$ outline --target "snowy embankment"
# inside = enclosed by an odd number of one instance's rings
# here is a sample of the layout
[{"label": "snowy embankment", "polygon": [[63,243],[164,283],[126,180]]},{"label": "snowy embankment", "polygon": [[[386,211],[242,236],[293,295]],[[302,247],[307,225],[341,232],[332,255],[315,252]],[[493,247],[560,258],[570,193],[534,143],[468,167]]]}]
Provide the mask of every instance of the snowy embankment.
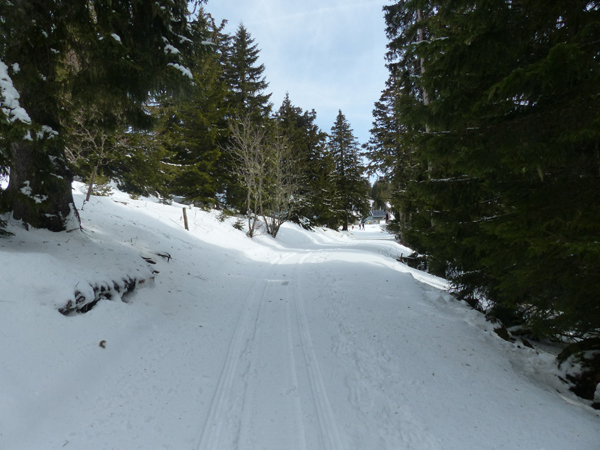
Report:
[{"label": "snowy embankment", "polygon": [[[11,223],[12,238],[0,239],[0,362],[0,449],[30,450],[73,449],[216,450],[243,449],[303,450],[487,450],[596,450],[600,441],[600,416],[561,384],[551,354],[503,341],[493,331],[493,325],[443,291],[444,281],[399,264],[395,257],[409,253],[376,227],[344,234],[321,230],[310,232],[285,224],[276,241],[265,235],[252,240],[232,227],[233,220],[218,221],[218,213],[189,209],[190,232],[183,230],[180,205],[168,206],[118,193],[109,198],[94,197],[81,212],[84,231],[56,234],[39,231],[26,232]],[[103,292],[111,294],[85,314],[62,315],[57,310],[76,299],[76,291],[90,299]],[[75,201],[81,206],[83,186],[76,184]],[[134,279],[134,288],[120,301]]]}]

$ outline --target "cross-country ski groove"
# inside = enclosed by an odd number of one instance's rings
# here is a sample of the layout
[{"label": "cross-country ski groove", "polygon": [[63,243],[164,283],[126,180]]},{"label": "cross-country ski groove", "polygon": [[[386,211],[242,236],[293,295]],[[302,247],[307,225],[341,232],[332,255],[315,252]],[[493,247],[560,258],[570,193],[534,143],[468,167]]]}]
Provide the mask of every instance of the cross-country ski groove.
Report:
[{"label": "cross-country ski groove", "polygon": [[[249,293],[244,307],[237,322],[236,328],[232,339],[221,375],[219,379],[206,422],[197,441],[195,449],[200,450],[220,450],[224,448],[221,442],[222,428],[226,423],[229,410],[234,399],[233,387],[236,380],[237,365],[247,352],[252,344],[252,340],[256,330],[257,318],[260,306],[269,282],[267,274],[274,269],[270,266],[261,272]],[[293,255],[286,255],[274,264],[278,266]]]},{"label": "cross-country ski groove", "polygon": [[239,317],[222,371],[211,403],[207,420],[197,440],[196,450],[307,450],[344,450],[325,387],[307,322],[302,292],[302,265],[310,255],[288,254],[263,271],[248,294],[244,308]]},{"label": "cross-country ski groove", "polygon": [[[301,386],[310,386],[311,410],[319,410],[320,406],[315,399],[319,396],[314,389],[315,382],[300,380],[296,363],[304,365],[306,351],[295,354],[294,345],[303,345],[306,340],[297,337],[304,335],[296,310],[298,277],[292,277],[300,258],[295,254],[288,254],[261,272],[248,295],[235,329],[221,375],[218,381],[206,422],[197,440],[196,450],[248,450],[258,448],[268,450],[308,450],[304,418],[306,414],[301,405]],[[318,413],[321,435],[327,425],[321,422],[322,413]],[[339,448],[325,445],[322,450],[333,450]]]},{"label": "cross-country ski groove", "polygon": [[[343,450],[344,446],[337,427],[335,418],[328,397],[316,354],[313,346],[312,339],[307,322],[304,304],[304,299],[301,293],[301,289],[297,288],[294,291],[294,299],[296,316],[300,337],[311,389],[316,409],[320,432],[322,439],[323,450]],[[302,269],[302,264],[308,259],[309,255],[305,255],[298,263],[299,268],[296,272],[296,286],[303,286]]]},{"label": "cross-country ski groove", "polygon": [[295,257],[285,266],[279,264],[273,273],[260,303],[255,334],[245,384],[245,394],[237,449],[252,450],[256,449],[273,450],[287,449],[294,450],[307,450],[303,416],[300,403],[298,379],[294,357],[289,305],[293,298],[287,273],[294,270]]}]

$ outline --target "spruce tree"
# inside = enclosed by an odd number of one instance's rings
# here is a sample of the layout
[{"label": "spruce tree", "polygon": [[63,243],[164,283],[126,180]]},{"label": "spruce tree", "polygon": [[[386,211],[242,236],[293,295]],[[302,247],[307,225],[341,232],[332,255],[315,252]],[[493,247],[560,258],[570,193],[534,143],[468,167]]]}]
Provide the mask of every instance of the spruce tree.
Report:
[{"label": "spruce tree", "polygon": [[265,65],[258,63],[260,50],[248,31],[241,23],[226,48],[225,79],[229,88],[228,102],[232,111],[239,115],[251,114],[254,120],[267,119],[270,113],[272,106],[269,102],[271,95],[265,93],[268,86],[264,76]]},{"label": "spruce tree", "polygon": [[[597,244],[600,233],[600,174],[598,152],[600,114],[596,104],[600,89],[600,68],[597,57],[600,51],[600,9],[587,1],[530,1],[514,2],[399,2],[387,9],[388,34],[391,38],[390,51],[396,68],[402,73],[398,110],[405,130],[403,142],[412,145],[421,165],[428,168],[427,178],[412,180],[408,189],[418,206],[409,233],[415,246],[427,252],[435,269],[451,278],[460,296],[475,303],[484,295],[494,306],[490,314],[522,324],[537,335],[592,337],[600,332],[600,277],[600,250]],[[403,20],[417,15],[417,8],[426,4],[429,12],[417,23]],[[424,71],[414,71],[415,61],[422,61]],[[419,30],[425,30],[426,41],[420,38]]]},{"label": "spruce tree", "polygon": [[386,210],[388,204],[392,198],[392,187],[391,183],[383,179],[379,179],[374,182],[371,188],[371,198],[373,201],[373,208],[381,210]]},{"label": "spruce tree", "polygon": [[[176,98],[169,96],[160,97],[155,112],[158,118],[155,136],[157,144],[167,153],[163,159],[171,178],[166,184],[170,194],[181,196],[197,204],[214,206],[217,202],[217,194],[223,191],[227,179],[220,171],[221,147],[226,141],[228,133],[227,117],[230,113],[226,103],[227,87],[224,80],[220,54],[217,50],[223,37],[222,27],[217,27],[210,16],[201,11],[196,25],[198,40],[196,44],[200,50],[195,55],[192,73],[194,78],[194,84],[185,98]],[[207,47],[201,42],[211,42]]]},{"label": "spruce tree", "polygon": [[187,2],[180,0],[159,0],[151,3],[141,0],[125,0],[113,2],[81,0],[67,2],[52,0],[43,3],[26,0],[17,0],[10,2],[0,2],[0,62],[9,69],[11,81],[20,96],[19,105],[27,114],[27,120],[13,120],[1,112],[3,154],[10,160],[10,184],[2,196],[2,209],[11,211],[14,217],[34,226],[57,231],[64,230],[76,213],[71,194],[71,174],[67,167],[65,155],[65,134],[61,124],[62,102],[66,97],[75,104],[96,104],[104,114],[102,125],[108,128],[114,126],[115,118],[111,113],[112,107],[122,111],[128,123],[139,126],[149,124],[143,106],[150,93],[181,82],[190,75],[183,57],[191,40],[187,22]]},{"label": "spruce tree", "polygon": [[286,136],[298,159],[302,177],[302,186],[298,196],[301,204],[297,206],[293,220],[300,225],[307,227],[322,224],[327,224],[329,220],[329,207],[324,205],[333,204],[333,197],[327,200],[327,195],[332,192],[329,186],[329,172],[325,169],[327,165],[324,160],[325,156],[327,135],[316,124],[316,111],[304,111],[292,104],[287,93],[275,117],[279,130]]},{"label": "spruce tree", "polygon": [[390,190],[389,199],[393,207],[394,219],[388,225],[388,230],[396,233],[397,237],[403,244],[407,244],[406,234],[410,227],[411,218],[414,211],[413,197],[408,192],[410,182],[426,176],[426,170],[415,156],[415,150],[405,126],[399,113],[399,99],[402,94],[399,77],[395,68],[389,65],[391,73],[379,100],[375,105],[373,112],[373,127],[370,131],[371,135],[368,143],[364,145],[365,155],[370,161],[368,168],[368,173],[378,176],[380,181],[387,184]]},{"label": "spruce tree", "polygon": [[334,182],[338,196],[335,207],[338,222],[343,231],[347,231],[349,223],[366,215],[369,209],[368,194],[369,183],[363,176],[365,169],[360,160],[359,144],[348,121],[340,110],[331,131],[328,141],[328,150],[332,155],[336,165],[335,169]]},{"label": "spruce tree", "polygon": [[[241,23],[235,35],[221,39],[218,47],[222,57],[224,72],[223,76],[227,86],[226,106],[230,117],[245,118],[249,116],[254,123],[269,127],[271,126],[270,112],[272,106],[269,102],[270,94],[265,94],[268,85],[263,74],[265,69],[264,65],[258,63],[260,50],[248,31]],[[237,176],[235,176],[235,160],[228,150],[231,143],[226,142],[221,146],[223,150],[218,169],[223,179],[221,196],[224,200],[226,207],[245,211],[245,190],[241,185]]]}]

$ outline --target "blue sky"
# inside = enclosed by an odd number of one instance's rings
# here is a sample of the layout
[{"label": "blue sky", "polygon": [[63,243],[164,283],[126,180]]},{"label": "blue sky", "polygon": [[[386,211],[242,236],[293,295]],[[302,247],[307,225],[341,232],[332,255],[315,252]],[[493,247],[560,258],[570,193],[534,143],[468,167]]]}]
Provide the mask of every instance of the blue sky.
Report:
[{"label": "blue sky", "polygon": [[259,62],[265,65],[265,74],[274,107],[278,109],[287,91],[293,104],[307,110],[315,109],[317,113],[317,123],[324,131],[329,132],[340,109],[345,114],[361,144],[369,139],[374,102],[378,100],[387,78],[384,56],[386,49],[385,25],[382,8],[390,0],[306,0],[299,2],[288,0],[209,0],[205,8],[217,21],[228,19],[227,33],[233,34],[242,21],[261,50]]}]

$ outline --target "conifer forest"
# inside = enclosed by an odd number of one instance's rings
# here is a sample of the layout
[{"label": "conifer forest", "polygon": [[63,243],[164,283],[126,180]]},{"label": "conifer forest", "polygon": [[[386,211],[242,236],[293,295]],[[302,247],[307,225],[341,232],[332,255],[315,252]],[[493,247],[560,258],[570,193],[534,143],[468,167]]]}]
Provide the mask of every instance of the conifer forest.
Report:
[{"label": "conifer forest", "polygon": [[374,110],[370,141],[360,144],[342,110],[327,131],[316,125],[317,111],[300,109],[288,95],[280,105],[273,105],[260,57],[261,45],[242,23],[232,35],[204,9],[205,1],[167,0],[66,1],[2,0],[0,6],[0,174],[10,181],[0,193],[0,234],[7,235],[6,219],[22,220],[24,226],[64,233],[80,226],[71,188],[73,180],[87,182],[91,193],[99,193],[110,181],[133,197],[153,195],[168,203],[173,199],[243,217],[251,238],[259,221],[275,239],[282,222],[291,221],[307,229],[322,227],[347,230],[374,210],[390,207],[393,218],[388,226],[400,243],[414,250],[407,263],[449,280],[453,294],[487,316],[509,335],[564,342],[558,363],[576,354],[596,382],[600,376],[600,2],[589,0],[402,0],[382,2],[388,40],[386,60],[389,77]]}]

